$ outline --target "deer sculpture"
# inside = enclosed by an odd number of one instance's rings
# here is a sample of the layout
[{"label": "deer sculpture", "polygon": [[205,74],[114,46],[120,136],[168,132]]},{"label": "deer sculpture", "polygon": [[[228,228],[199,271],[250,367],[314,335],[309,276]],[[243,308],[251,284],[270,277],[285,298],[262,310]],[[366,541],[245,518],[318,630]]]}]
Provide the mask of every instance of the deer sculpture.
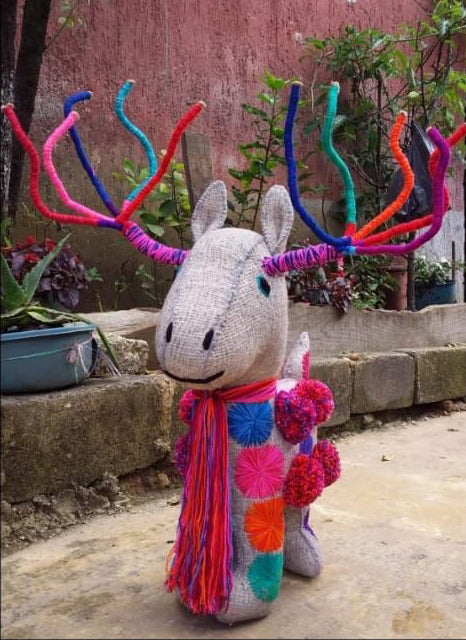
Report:
[{"label": "deer sculpture", "polygon": [[[284,134],[289,193],[283,186],[272,186],[264,197],[261,213],[262,232],[224,227],[227,211],[227,191],[222,181],[211,184],[200,198],[192,215],[193,248],[189,251],[167,247],[144,233],[130,218],[169,166],[182,132],[205,106],[199,101],[178,122],[159,168],[149,140],[124,114],[124,102],[133,82],[123,84],[116,101],[116,112],[123,125],[138,138],[148,154],[149,176],[126,199],[121,208],[115,206],[90,164],[75,126],[79,116],[72,106],[91,97],[91,92],[78,92],[65,102],[63,123],[48,137],[43,150],[44,166],[63,203],[76,212],[70,215],[49,210],[39,195],[40,156],[22,128],[11,104],[1,108],[30,158],[30,194],[40,213],[59,222],[112,228],[120,232],[136,249],[158,262],[178,266],[178,272],[162,308],[156,332],[156,354],[165,374],[188,388],[180,403],[180,415],[190,428],[176,445],[175,457],[184,485],[176,542],[167,560],[166,586],[194,614],[213,614],[222,622],[230,624],[267,615],[279,593],[283,568],[311,578],[321,571],[322,555],[310,521],[310,504],[340,475],[340,462],[333,444],[317,438],[317,427],[329,418],[333,409],[332,393],[326,385],[309,377],[309,337],[303,333],[286,359],[287,292],[284,274],[291,270],[304,269],[339,259],[345,254],[393,254],[414,251],[438,232],[449,202],[444,180],[450,159],[450,148],[466,135],[465,123],[446,141],[435,128],[427,131],[436,148],[430,160],[433,196],[432,211],[428,216],[372,233],[404,205],[414,185],[414,175],[398,143],[406,115],[398,114],[390,139],[391,149],[404,175],[404,185],[396,200],[364,226],[357,230],[354,188],[348,168],[333,146],[332,133],[339,88],[337,82],[330,86],[322,140],[324,149],[340,173],[344,184],[348,219],[344,236],[336,239],[319,227],[300,201],[293,147],[293,128],[301,83],[292,84]],[[110,215],[99,213],[72,200],[53,165],[53,148],[69,131],[82,164]],[[321,240],[321,244],[291,251],[285,249],[293,221],[293,207]],[[383,244],[392,237],[427,227],[423,233],[407,244]]]}]

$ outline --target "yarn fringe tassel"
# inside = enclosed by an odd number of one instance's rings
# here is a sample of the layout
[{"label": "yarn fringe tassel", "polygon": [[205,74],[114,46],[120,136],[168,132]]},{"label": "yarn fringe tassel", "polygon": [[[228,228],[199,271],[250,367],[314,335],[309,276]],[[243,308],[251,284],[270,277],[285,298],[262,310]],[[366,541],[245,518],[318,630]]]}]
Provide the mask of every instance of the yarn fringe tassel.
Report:
[{"label": "yarn fringe tassel", "polygon": [[228,607],[228,601],[233,583],[232,560],[232,535],[229,480],[227,402],[264,402],[275,395],[276,380],[272,379],[244,386],[210,392],[204,391],[192,391],[196,402],[190,433],[189,459],[184,484],[181,514],[179,520],[176,542],[167,560],[167,576],[165,584],[168,591],[178,590],[181,599],[194,614],[215,614]]}]

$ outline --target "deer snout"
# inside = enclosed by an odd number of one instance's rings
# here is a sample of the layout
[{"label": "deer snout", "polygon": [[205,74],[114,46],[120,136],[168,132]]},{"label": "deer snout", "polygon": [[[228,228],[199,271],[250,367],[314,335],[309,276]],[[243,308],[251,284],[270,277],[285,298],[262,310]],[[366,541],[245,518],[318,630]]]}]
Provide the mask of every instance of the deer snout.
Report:
[{"label": "deer snout", "polygon": [[[214,330],[210,329],[205,335],[202,344],[204,350],[208,350],[211,346],[214,335]],[[165,339],[167,343],[170,343],[173,333],[173,322],[170,322],[167,327],[165,335]]]}]

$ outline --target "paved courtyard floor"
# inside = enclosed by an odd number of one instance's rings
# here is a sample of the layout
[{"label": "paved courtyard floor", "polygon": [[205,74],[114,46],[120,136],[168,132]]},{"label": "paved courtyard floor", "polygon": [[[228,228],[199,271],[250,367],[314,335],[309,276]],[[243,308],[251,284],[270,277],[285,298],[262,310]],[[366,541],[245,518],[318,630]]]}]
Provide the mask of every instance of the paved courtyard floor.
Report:
[{"label": "paved courtyard floor", "polygon": [[165,557],[174,539],[179,506],[169,506],[166,497],[149,500],[133,507],[130,512],[111,516],[99,516],[48,541],[40,542],[4,558],[2,565],[2,638],[58,639],[73,638],[408,638],[466,638],[466,412],[457,412],[447,416],[419,420],[404,426],[392,426],[348,436],[338,443],[343,469],[341,480],[327,490],[312,508],[312,523],[323,548],[326,563],[322,574],[312,581],[289,574],[284,575],[282,590],[269,618],[229,628],[209,618],[194,618],[163,590]]}]

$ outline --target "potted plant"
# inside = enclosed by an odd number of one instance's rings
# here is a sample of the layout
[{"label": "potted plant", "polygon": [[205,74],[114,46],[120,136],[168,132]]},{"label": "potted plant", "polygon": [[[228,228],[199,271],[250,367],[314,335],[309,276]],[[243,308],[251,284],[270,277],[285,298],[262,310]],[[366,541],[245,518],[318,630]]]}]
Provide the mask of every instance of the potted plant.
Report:
[{"label": "potted plant", "polygon": [[423,254],[415,257],[414,265],[415,269],[415,299],[416,309],[419,310],[429,305],[438,304],[450,304],[456,302],[455,285],[455,280],[451,277],[452,271],[452,263],[448,260],[444,258],[436,261],[430,261]]},{"label": "potted plant", "polygon": [[49,238],[40,244],[32,237],[12,247],[2,247],[1,260],[2,285],[0,322],[2,351],[1,358],[1,393],[18,393],[51,390],[78,384],[90,374],[97,358],[98,346],[92,335],[94,329],[98,331],[111,360],[116,364],[106,339],[96,326],[68,310],[75,307],[79,300],[79,292],[86,287],[88,281],[83,263],[65,244],[68,239],[69,234],[55,245]]}]

